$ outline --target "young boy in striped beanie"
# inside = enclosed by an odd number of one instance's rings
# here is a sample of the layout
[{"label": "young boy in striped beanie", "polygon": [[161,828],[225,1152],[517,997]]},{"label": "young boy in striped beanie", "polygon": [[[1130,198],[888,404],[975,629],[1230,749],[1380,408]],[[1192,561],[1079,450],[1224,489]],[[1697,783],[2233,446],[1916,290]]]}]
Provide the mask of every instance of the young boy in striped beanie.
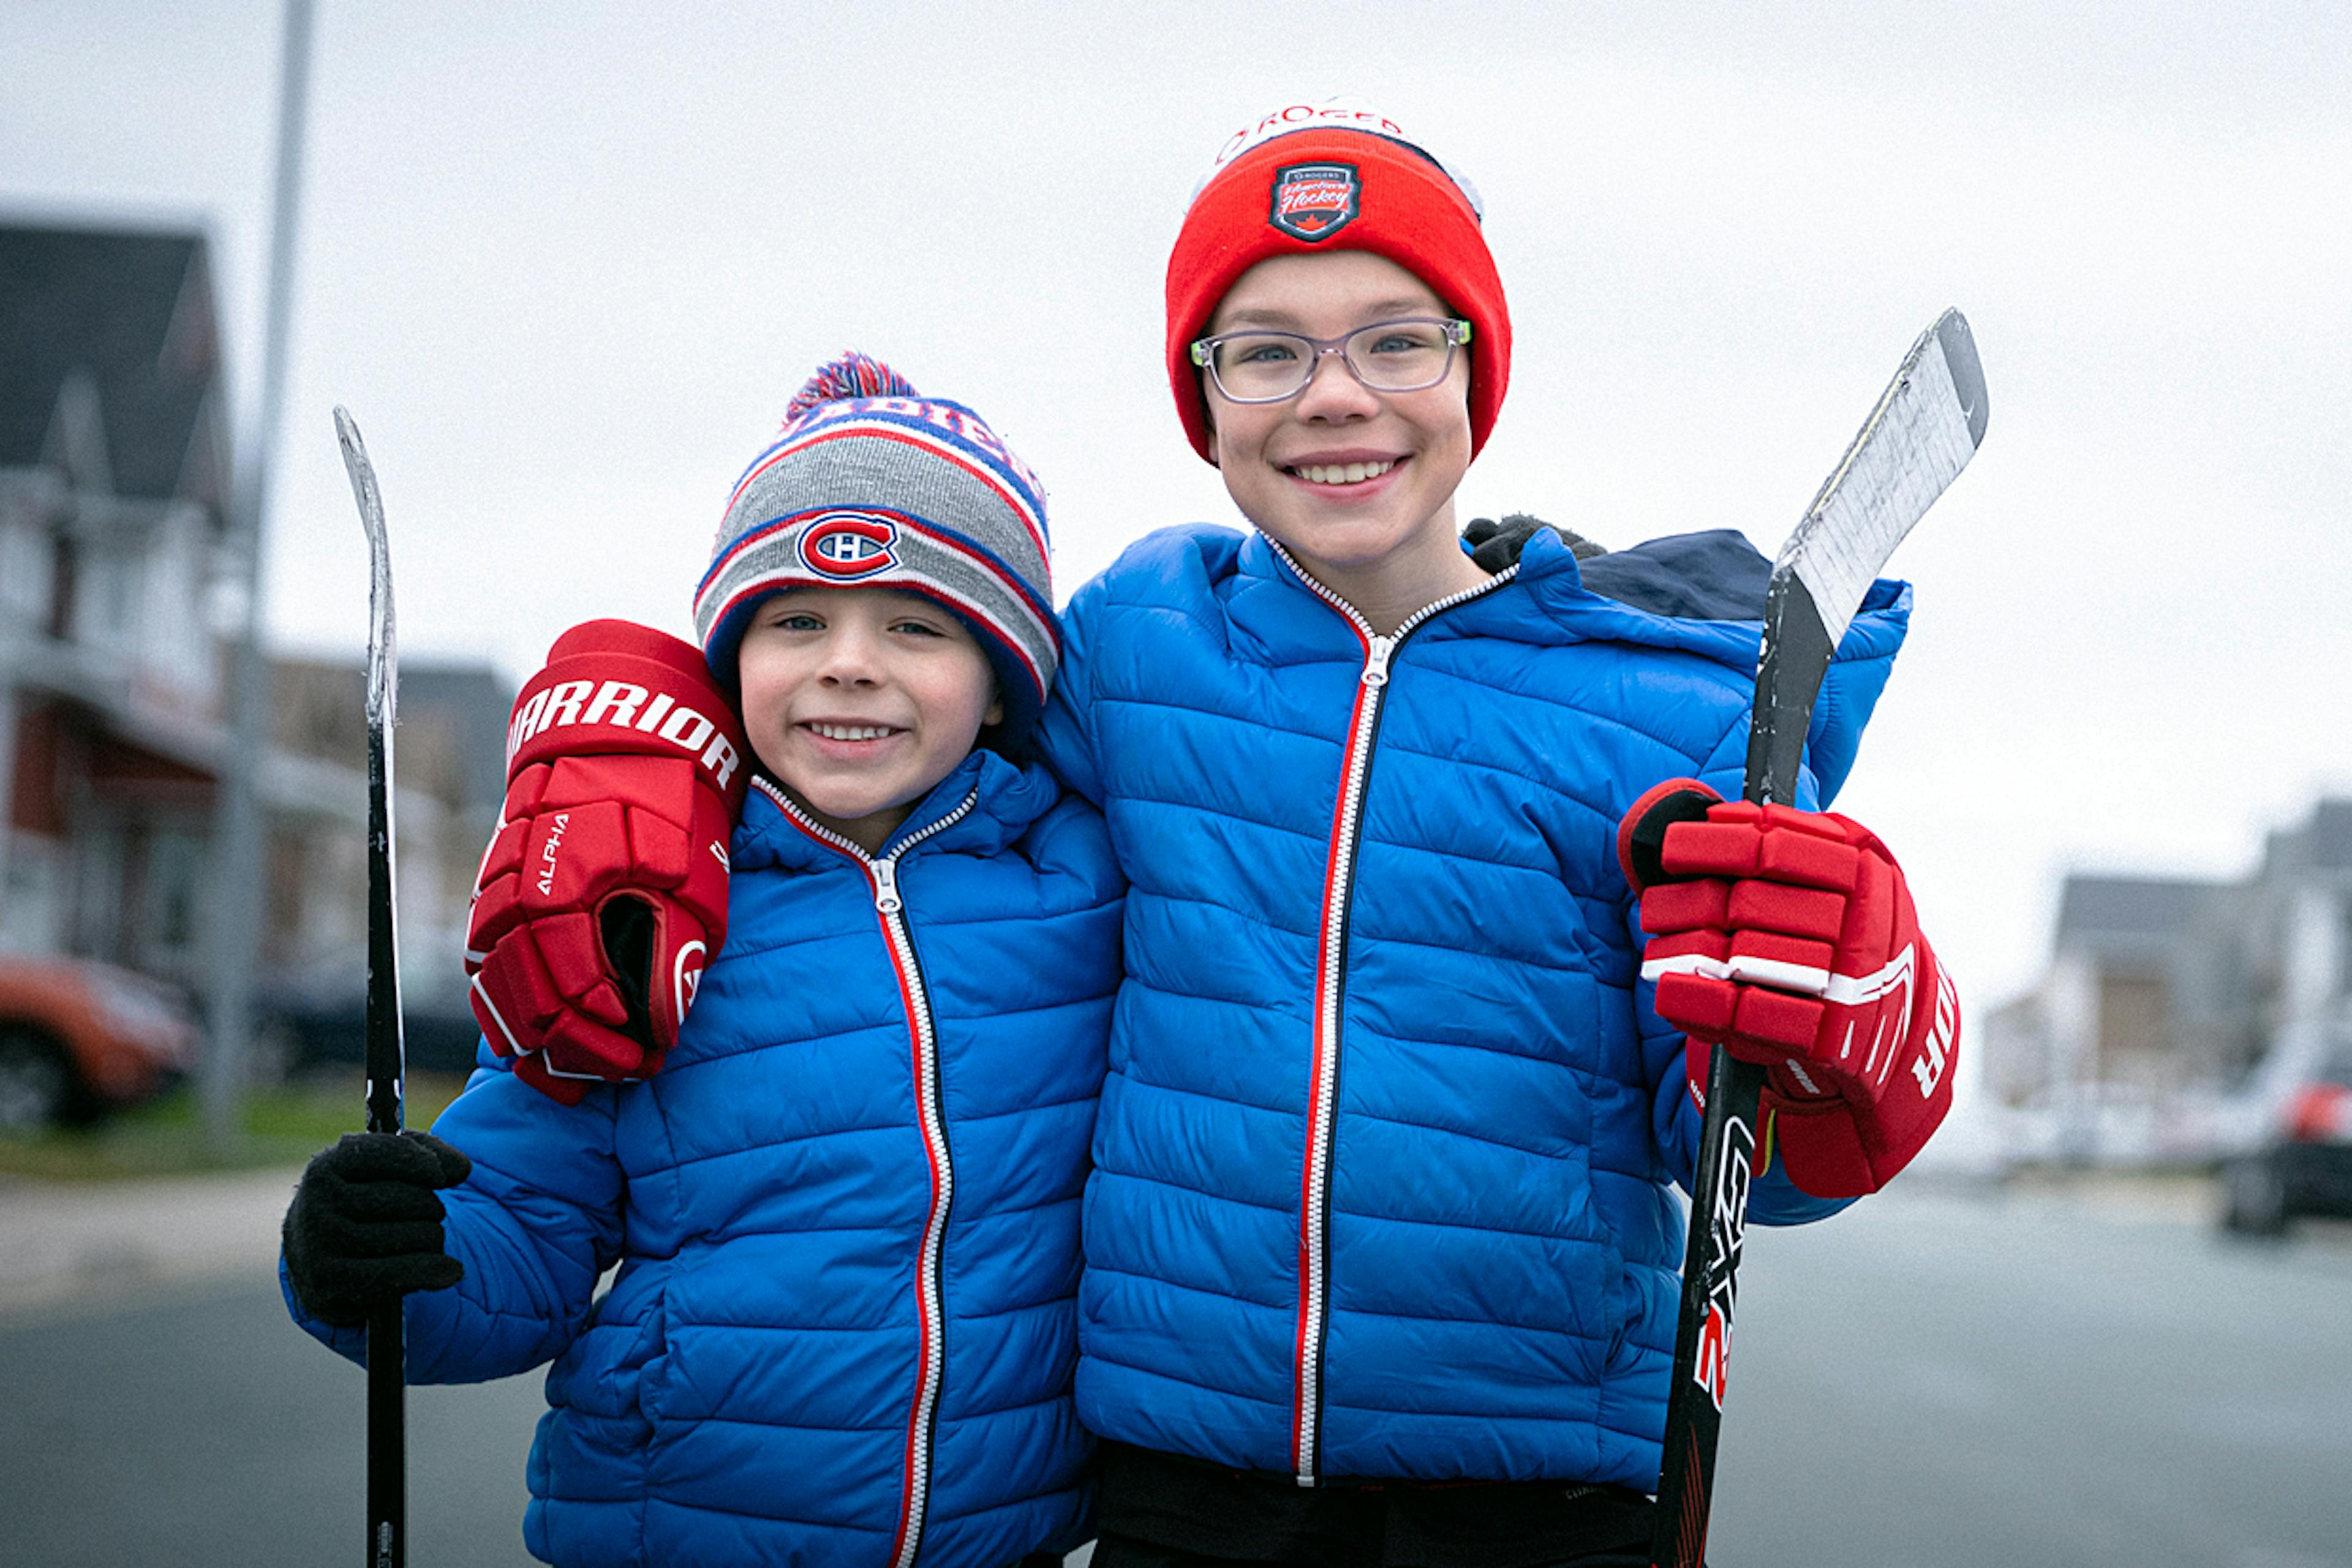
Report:
[{"label": "young boy in striped beanie", "polygon": [[[1043,489],[980,417],[855,354],[825,366],[793,401],[781,435],[735,484],[694,607],[702,651],[610,621],[577,629],[518,704],[515,784],[483,896],[509,902],[495,951],[523,947],[551,976],[607,928],[614,898],[642,906],[639,926],[674,919],[642,889],[604,895],[565,885],[567,815],[622,800],[623,836],[663,837],[702,808],[662,797],[664,761],[726,811],[711,740],[682,722],[667,758],[658,753],[675,710],[739,715],[749,784],[720,868],[727,901],[691,919],[722,950],[691,986],[692,1015],[656,1041],[625,1005],[565,1042],[527,1019],[533,1051],[489,1033],[490,1062],[425,1138],[353,1137],[314,1161],[287,1221],[289,1296],[306,1329],[355,1354],[368,1303],[408,1290],[409,1368],[416,1381],[476,1381],[554,1361],[532,1462],[526,1541],[536,1556],[571,1566],[709,1562],[997,1568],[1077,1543],[1088,1443],[1073,1408],[1079,1199],[1117,971],[1121,889],[1100,816],[1022,756],[1058,663]],[[585,1010],[555,986],[545,1005]]]}]

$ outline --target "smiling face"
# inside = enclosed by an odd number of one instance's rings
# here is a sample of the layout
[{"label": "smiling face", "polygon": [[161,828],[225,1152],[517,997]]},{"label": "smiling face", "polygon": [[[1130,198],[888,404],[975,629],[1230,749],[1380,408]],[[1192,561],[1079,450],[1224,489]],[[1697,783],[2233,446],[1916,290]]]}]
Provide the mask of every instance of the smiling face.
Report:
[{"label": "smiling face", "polygon": [[745,728],[753,750],[769,773],[817,820],[874,854],[918,802],[971,752],[981,727],[1003,717],[988,658],[958,616],[922,596],[891,590],[795,588],[776,594],[758,605],[737,655]]},{"label": "smiling face", "polygon": [[[1458,546],[1453,499],[1470,460],[1469,355],[1457,351],[1446,378],[1433,386],[1411,393],[1375,393],[1361,385],[1337,355],[1324,357],[1308,385],[1294,398],[1277,404],[1234,404],[1205,386],[1215,458],[1230,494],[1253,524],[1288,550],[1308,573],[1353,605],[1383,633],[1430,602],[1485,579]],[[1411,271],[1369,251],[1270,258],[1249,269],[1224,296],[1202,335],[1261,326],[1329,340],[1385,320],[1453,315],[1441,298]]]}]

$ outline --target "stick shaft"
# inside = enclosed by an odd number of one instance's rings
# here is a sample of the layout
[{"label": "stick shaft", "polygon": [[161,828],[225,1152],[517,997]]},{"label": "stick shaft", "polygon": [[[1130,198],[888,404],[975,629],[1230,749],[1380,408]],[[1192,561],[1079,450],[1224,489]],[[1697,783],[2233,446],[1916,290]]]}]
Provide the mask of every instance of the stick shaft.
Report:
[{"label": "stick shaft", "polygon": [[[367,1124],[370,1131],[398,1132],[404,1129],[404,1042],[398,972],[396,914],[397,889],[394,851],[393,790],[394,748],[391,721],[371,701],[369,744],[369,851],[368,984],[365,1020],[365,1056]],[[381,679],[388,689],[397,679],[389,669],[390,648],[380,641],[371,647],[371,687],[377,685],[376,665],[385,666]]]},{"label": "stick shaft", "polygon": [[[1971,458],[1986,427],[1987,401],[1972,336],[1958,311],[1947,311],[1917,339],[1783,550],[1769,585],[1743,793],[1750,803],[1794,805],[1814,703],[1839,640],[1895,545]],[[1654,1568],[1700,1568],[1706,1538],[1749,1188],[1761,1140],[1760,1101],[1768,1071],[1713,1046],[1709,1060],[1652,1553]]]},{"label": "stick shaft", "polygon": [[[1656,1568],[1700,1568],[1707,1532],[1749,1190],[1761,1142],[1760,1101],[1768,1072],[1711,1046],[1667,1416],[1653,1562]],[[1794,805],[1811,713],[1834,650],[1822,614],[1797,574],[1776,570],[1769,584],[1743,791],[1749,802]],[[1853,607],[1838,610],[1841,626]]]},{"label": "stick shaft", "polygon": [[404,1432],[404,1327],[403,1304],[397,1299],[372,1311],[367,1327],[367,1462],[368,1563],[371,1568],[403,1568],[406,1561]]},{"label": "stick shaft", "polygon": [[[398,970],[394,799],[397,663],[392,579],[386,534],[376,479],[355,424],[341,407],[334,414],[341,451],[371,548],[371,622],[367,683],[369,819],[368,980],[365,1026],[367,1131],[396,1134],[404,1129],[404,1046]],[[404,1313],[397,1298],[372,1311],[367,1325],[367,1461],[368,1562],[371,1568],[404,1568],[406,1560],[404,1421]]]},{"label": "stick shaft", "polygon": [[[392,739],[390,723],[372,719],[370,740],[370,839],[369,981],[366,1026],[367,1125],[370,1131],[398,1133],[404,1125],[404,1047],[397,979],[397,951],[392,828]],[[396,1298],[372,1311],[367,1327],[367,1474],[368,1560],[371,1568],[401,1568],[405,1563],[404,1323],[403,1303]],[[372,663],[382,656],[372,647]]]}]

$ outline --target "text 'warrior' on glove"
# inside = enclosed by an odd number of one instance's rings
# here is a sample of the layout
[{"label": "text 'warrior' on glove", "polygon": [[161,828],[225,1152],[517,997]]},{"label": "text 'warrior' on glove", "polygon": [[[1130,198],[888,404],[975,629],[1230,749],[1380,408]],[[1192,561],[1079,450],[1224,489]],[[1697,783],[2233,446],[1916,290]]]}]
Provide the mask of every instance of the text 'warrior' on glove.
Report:
[{"label": "text 'warrior' on glove", "polygon": [[1958,994],[1919,929],[1902,870],[1877,837],[1841,815],[1725,801],[1692,781],[1675,781],[1648,792],[1625,816],[1619,834],[1620,862],[1641,900],[1641,924],[1649,937],[1642,973],[1654,984],[1657,1016],[1691,1037],[1694,1084],[1704,1085],[1705,1044],[1770,1069],[1763,1105],[1773,1143],[1793,1183],[1816,1197],[1850,1197],[1878,1190],[1915,1156],[1949,1110],[1959,1028]]},{"label": "text 'warrior' on glove", "polygon": [[494,1051],[517,1058],[515,1073],[556,1100],[576,1104],[593,1082],[651,1077],[675,1042],[703,969],[725,940],[729,840],[747,787],[740,722],[695,646],[634,623],[598,619],[564,632],[516,702],[508,736],[508,787],[499,826],[485,858],[474,895],[467,948],[472,1007]]}]

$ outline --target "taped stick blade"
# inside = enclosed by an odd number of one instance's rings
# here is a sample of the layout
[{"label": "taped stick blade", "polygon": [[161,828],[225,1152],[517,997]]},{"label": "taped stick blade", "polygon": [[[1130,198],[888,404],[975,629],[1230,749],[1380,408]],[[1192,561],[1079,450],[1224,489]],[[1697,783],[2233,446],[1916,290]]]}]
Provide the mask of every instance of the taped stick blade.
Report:
[{"label": "taped stick blade", "polygon": [[395,621],[387,532],[378,482],[356,423],[344,406],[338,405],[332,410],[340,447],[371,552],[371,625],[367,701],[370,722],[389,725],[396,721],[397,696]]},{"label": "taped stick blade", "polygon": [[1973,334],[1966,320],[1957,310],[1948,310],[1934,326],[1957,394],[1968,419],[1971,447],[1979,447],[1989,421],[1989,402]]},{"label": "taped stick blade", "polygon": [[1802,581],[1830,646],[1834,649],[1871,584],[1901,541],[1975,455],[1986,428],[1989,408],[1982,371],[1969,324],[1958,310],[1949,310],[1918,337],[1870,415],[1781,550],[1773,574],[1792,574]]},{"label": "taped stick blade", "polygon": [[1913,343],[1890,384],[1782,549],[1770,574],[1744,793],[1752,801],[1793,802],[1803,746],[1820,683],[1856,611],[1895,549],[1974,456],[1986,428],[1989,408],[1981,367],[1966,318],[1948,310]]}]

